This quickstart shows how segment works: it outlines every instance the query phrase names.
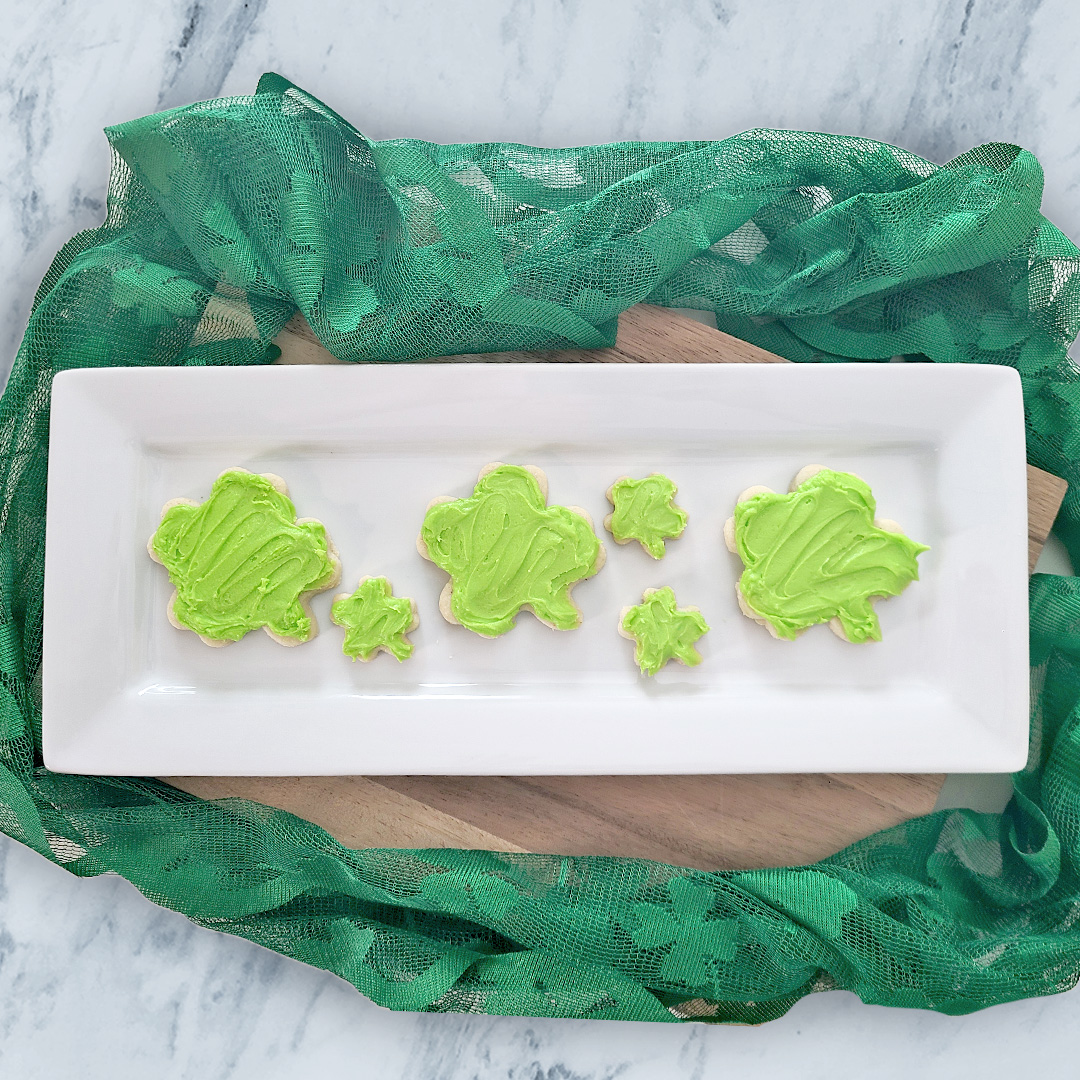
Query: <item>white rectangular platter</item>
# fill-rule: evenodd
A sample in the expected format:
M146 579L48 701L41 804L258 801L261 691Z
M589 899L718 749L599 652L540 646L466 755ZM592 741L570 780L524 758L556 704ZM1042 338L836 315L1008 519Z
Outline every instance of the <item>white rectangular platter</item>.
M964 365L743 365L403 364L235 369L108 369L61 372L53 386L47 525L43 684L43 757L53 770L122 775L473 774L1012 771L1025 765L1028 729L1026 479L1020 380L1012 370ZM443 620L437 606L446 575L419 556L414 543L427 505L436 496L467 497L483 465L495 461L539 466L548 474L549 502L586 508L599 528L610 507L604 493L615 477L661 471L675 479L690 525L658 563L635 544L617 547L601 529L609 558L600 573L573 590L585 618L577 631L554 632L525 611L505 637L488 640ZM810 462L857 473L871 484L882 516L931 548L920 558L921 580L878 606L884 641L853 646L817 625L793 642L779 641L738 611L734 586L742 565L725 547L721 531L739 493L753 484L781 491ZM219 472L234 466L283 476L300 516L323 520L342 557L342 585L312 600L321 633L308 644L286 649L259 631L217 650L168 623L168 575L145 552L165 502L177 496L202 501ZM328 621L331 597L366 575L384 575L420 608L412 659L352 663L341 653L342 631ZM671 663L652 680L638 674L631 644L616 633L620 609L663 584L673 586L680 605L698 605L710 624L698 668Z

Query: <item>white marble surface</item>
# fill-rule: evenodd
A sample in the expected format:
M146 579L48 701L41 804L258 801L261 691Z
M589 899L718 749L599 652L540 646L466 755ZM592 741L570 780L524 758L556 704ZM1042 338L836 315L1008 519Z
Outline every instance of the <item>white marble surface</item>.
M415 136L438 140L503 139L552 145L640 138L719 138L752 125L816 129L884 138L940 162L988 139L1015 142L1035 151L1046 171L1045 213L1071 236L1080 239L1080 152L1075 141L1080 69L1075 60L1080 14L1072 0L923 0L792 4L783 0L416 2L240 0L99 0L92 4L43 0L9 6L0 51L0 371L8 370L35 290L54 252L77 230L98 224L103 214L109 154L100 128L150 111L224 93L249 93L262 70L277 70L325 100L372 137ZM341 981L158 910L118 878L80 881L7 840L0 842L0 1075L26 1077L269 1077L331 1074L447 1080L492 1076L526 1080L717 1076L742 1067L760 1076L897 1077L995 1076L1073 1066L1080 1023L1077 994L1002 1006L964 1019L866 1007L846 993L812 997L763 1030L388 1014L372 1006ZM993 790L951 785L950 801L993 800Z
M835 992L805 999L782 1019L758 1029L593 1021L568 1021L391 1013L374 1006L341 980L243 941L194 927L181 916L154 907L119 877L78 880L30 851L3 838L0 842L0 1077L51 1080L154 1080L355 1076L377 1080L686 1080L749 1074L757 1080L797 1076L802 1080L940 1080L1074 1074L1080 1021L1079 994L1008 1004L962 1018L862 1005L853 995Z

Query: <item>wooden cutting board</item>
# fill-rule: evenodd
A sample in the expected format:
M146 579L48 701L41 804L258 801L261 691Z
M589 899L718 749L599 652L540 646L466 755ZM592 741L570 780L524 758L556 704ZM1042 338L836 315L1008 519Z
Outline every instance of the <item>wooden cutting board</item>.
M873 832L932 810L944 779L943 775L815 775L484 777L171 777L166 782L205 798L245 797L287 810L320 825L348 847L457 847L583 855L637 856L705 869L752 868L813 862ZM668 310L641 305L621 316L615 348L440 358L444 360L589 362L783 363L784 359ZM1029 465L1029 569L1033 568L1065 494L1066 482ZM306 323L298 316L277 339L284 363L338 363L322 346Z

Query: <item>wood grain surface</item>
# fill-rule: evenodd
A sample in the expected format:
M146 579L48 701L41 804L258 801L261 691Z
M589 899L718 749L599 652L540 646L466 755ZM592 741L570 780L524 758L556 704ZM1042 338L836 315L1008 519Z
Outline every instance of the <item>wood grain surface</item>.
M939 775L850 774L766 775L491 777L171 777L166 781L203 798L245 797L290 811L319 825L348 847L457 847L567 854L636 856L710 870L788 865L816 861L869 834L932 810L944 778ZM614 348L436 358L439 362L540 360L587 363L773 363L786 361L757 347L665 309L639 305L622 315ZM1065 494L1066 482L1029 465L1029 568L1033 568ZM335 363L299 316L278 337L282 363Z

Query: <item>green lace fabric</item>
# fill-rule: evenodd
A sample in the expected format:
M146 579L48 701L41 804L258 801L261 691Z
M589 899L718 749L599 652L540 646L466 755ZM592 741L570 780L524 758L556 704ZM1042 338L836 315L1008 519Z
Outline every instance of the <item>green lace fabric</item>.
M1080 580L1038 575L1031 581L1032 756L1003 815L945 810L874 836L812 867L709 873L638 860L435 850L347 850L314 825L250 801L201 801L157 781L51 774L40 765L40 685L44 533L50 386L55 371L92 366L264 364L277 355L271 340L299 309L330 351L350 362L407 360L442 354L612 345L619 313L637 301L713 310L720 328L797 361L882 360L900 353L940 363L1000 363L1017 368L1024 384L1030 460L1072 484L1056 531L1080 559L1080 376L1065 354L1080 325L1080 252L1039 213L1043 175L1035 158L1015 146L983 145L940 167L887 144L804 132L753 130L719 142L637 143L555 150L494 143L446 146L410 140L372 142L320 102L276 75L265 75L256 93L182 108L108 130L115 160L105 224L68 242L44 278L0 410L0 829L79 875L119 872L156 903L338 974L384 1006L416 1010L754 1023L776 1017L809 992L844 987L868 1002L960 1012L1073 986L1080 967Z

